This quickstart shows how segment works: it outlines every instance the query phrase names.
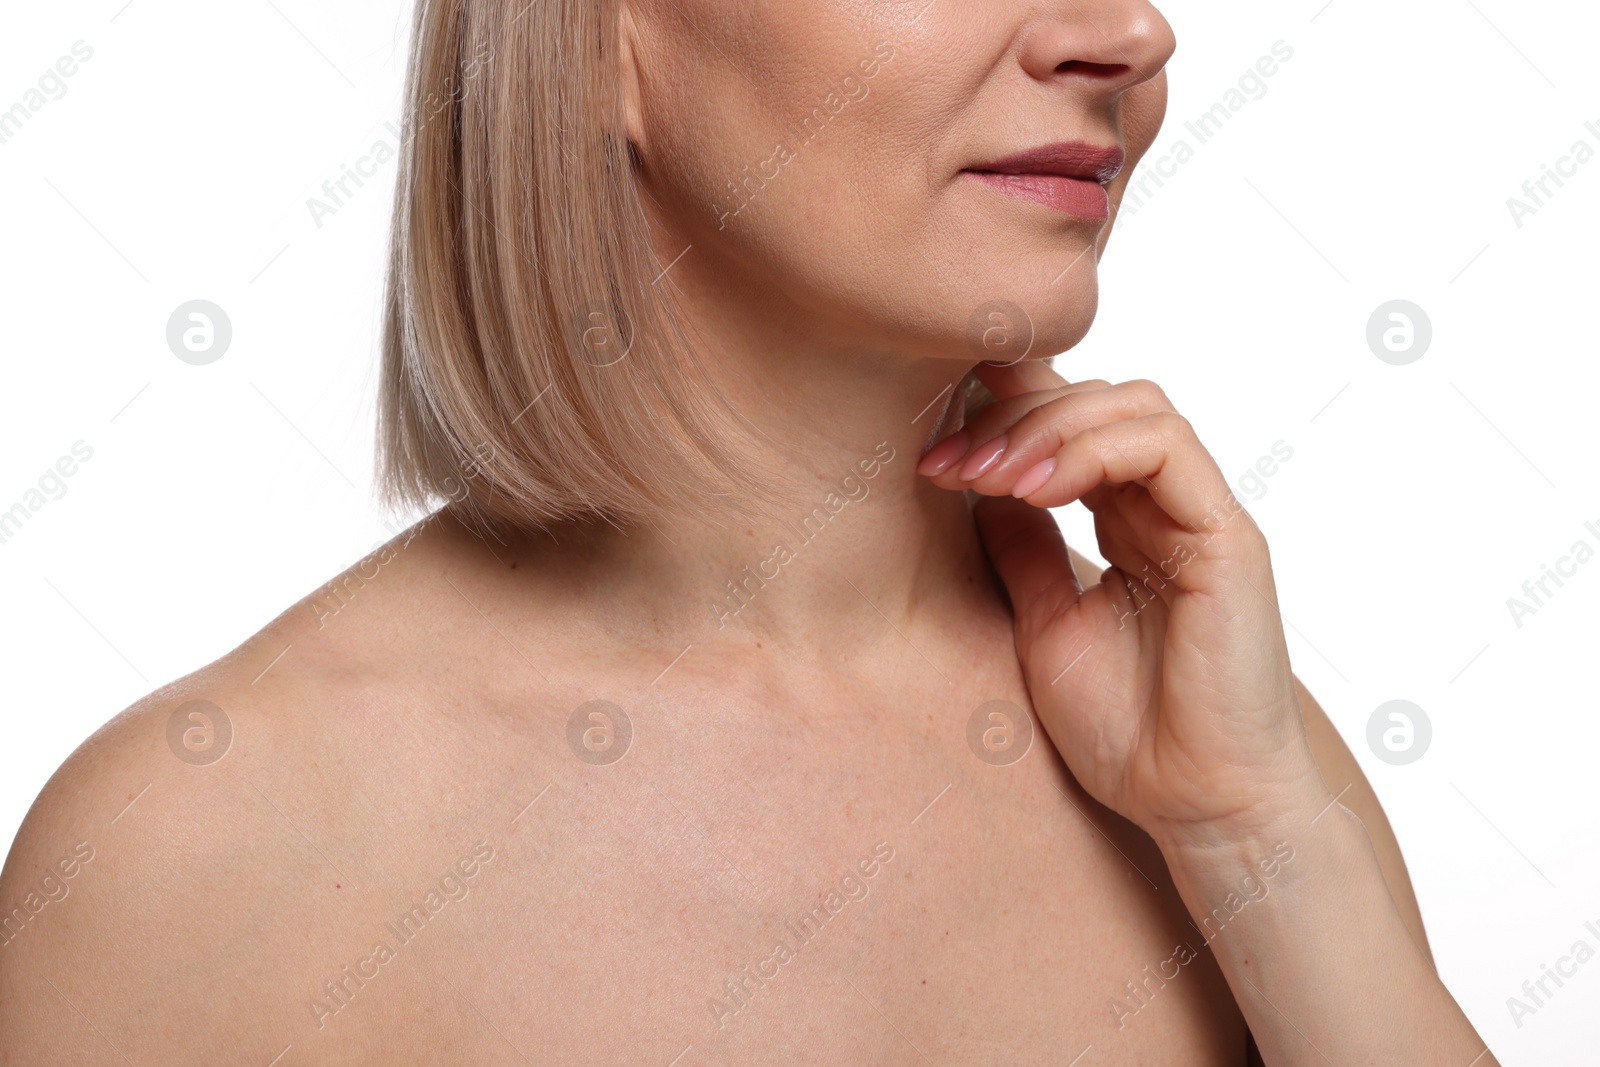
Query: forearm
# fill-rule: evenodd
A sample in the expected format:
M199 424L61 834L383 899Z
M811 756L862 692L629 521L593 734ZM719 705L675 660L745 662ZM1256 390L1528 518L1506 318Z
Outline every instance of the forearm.
M1185 903L1233 990L1268 1067L1308 1064L1442 1064L1451 1067L1488 1067L1497 1063L1410 936L1384 880L1377 857L1358 818L1338 803L1322 808L1308 790L1307 798L1245 834L1186 834L1161 840L1163 852Z

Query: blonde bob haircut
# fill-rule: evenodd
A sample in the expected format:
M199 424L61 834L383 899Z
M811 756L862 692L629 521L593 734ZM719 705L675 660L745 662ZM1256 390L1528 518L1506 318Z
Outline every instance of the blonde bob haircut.
M385 504L429 509L445 498L479 525L533 529L561 521L601 519L621 525L687 514L752 517L773 500L774 472L754 468L736 433L759 434L710 383L672 298L665 264L654 255L623 123L617 0L418 0L414 18L386 289L378 409L379 488Z

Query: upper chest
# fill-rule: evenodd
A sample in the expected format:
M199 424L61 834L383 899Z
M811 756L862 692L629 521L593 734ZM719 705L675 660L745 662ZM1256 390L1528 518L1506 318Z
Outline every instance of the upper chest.
M521 750L525 737L468 753L442 735L433 756L481 778L481 786L424 832L373 845L364 862L389 871L359 921L388 958L351 966L358 979L326 995L319 1029L374 1055L401 1031L408 1049L432 1041L486 1063L1065 1063L1092 1047L1094 1063L1135 1063L1178 1055L1191 1064L1241 1064L1246 1034L1236 1006L1149 840L1084 796L1024 708L1025 693L1006 694L963 711L941 701L821 707L802 693L754 707L735 701L580 704L556 741ZM403 777L438 773L428 761L396 760L391 785L404 796Z

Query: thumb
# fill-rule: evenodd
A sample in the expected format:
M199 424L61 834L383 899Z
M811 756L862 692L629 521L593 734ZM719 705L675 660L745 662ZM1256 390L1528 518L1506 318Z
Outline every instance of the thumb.
M1014 615L1020 619L1041 615L1046 619L1077 602L1084 590L1072 567L1066 542L1050 511L1009 496L984 497L975 508L976 523L987 553L1010 596Z
M1022 394L1062 388L1071 384L1045 360L1036 359L1007 364L980 363L973 368L973 373L998 400L1004 400Z

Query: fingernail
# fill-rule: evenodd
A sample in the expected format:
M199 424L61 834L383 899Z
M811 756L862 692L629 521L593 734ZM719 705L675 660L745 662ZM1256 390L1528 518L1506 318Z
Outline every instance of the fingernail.
M1036 491L1045 484L1053 473L1056 466L1056 459L1051 457L1030 468L1019 477L1012 490L1012 495L1017 498L1024 498Z
M959 471L959 478L968 481L978 478L995 465L1000 459L1008 443L1006 435L1001 435L982 446L970 455Z
M919 474L933 476L940 474L965 455L970 446L970 439L965 432L961 431L937 444L926 453L920 461L916 469Z

